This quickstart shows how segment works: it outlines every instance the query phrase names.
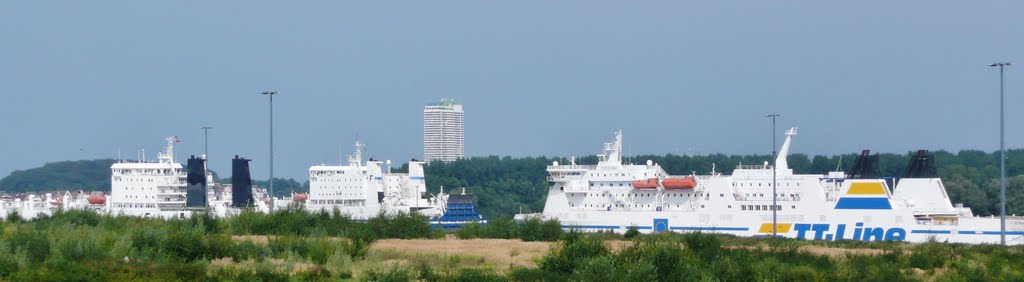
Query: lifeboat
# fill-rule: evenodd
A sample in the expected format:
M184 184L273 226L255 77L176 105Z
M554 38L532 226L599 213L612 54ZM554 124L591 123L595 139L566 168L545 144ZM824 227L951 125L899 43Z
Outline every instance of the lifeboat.
M697 186L697 182L693 176L686 176L688 177L674 178L666 178L662 183L665 189L692 189Z
M655 189L659 186L658 179L656 178L649 178L651 179L633 181L633 188L636 189Z
M298 194L294 194L293 197L293 201L300 202L305 202L308 198L308 194L304 193L300 193Z
M92 205L100 205L105 204L106 198L106 196L102 195L92 195L87 198L88 203Z

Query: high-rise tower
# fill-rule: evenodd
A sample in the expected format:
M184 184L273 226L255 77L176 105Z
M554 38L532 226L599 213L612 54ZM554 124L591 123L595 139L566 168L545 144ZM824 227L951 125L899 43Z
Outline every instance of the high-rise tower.
M424 110L424 159L428 162L436 160L440 160L446 162L450 162L464 157L464 136L463 107L452 99L442 99L440 103L426 106Z

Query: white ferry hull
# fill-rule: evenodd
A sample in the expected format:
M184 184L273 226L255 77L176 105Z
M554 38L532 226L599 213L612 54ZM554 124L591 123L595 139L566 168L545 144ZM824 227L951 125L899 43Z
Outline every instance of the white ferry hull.
M785 160L795 128L789 130L775 165L740 165L728 176L713 171L708 175L671 176L657 164L649 161L644 165L623 164L621 160L622 137L619 131L613 143L606 143L598 165L560 165L556 162L548 167L550 187L543 214L517 215L517 219L536 217L559 220L564 228L596 232L606 231L623 233L633 226L641 232L708 232L750 237L773 236L773 209L776 213L777 233L780 237L814 240L833 240L939 242L979 244L1000 244L1002 235L999 218L974 216L969 208L952 204L941 180L937 176L930 156L922 150L912 158L904 177L897 181L880 179L874 175L865 175L874 160L866 151L853 167L856 173L849 178L842 172L833 172L828 175L794 174ZM1024 245L1024 217L1009 217L1006 222L1006 244ZM677 183L690 183L682 187Z

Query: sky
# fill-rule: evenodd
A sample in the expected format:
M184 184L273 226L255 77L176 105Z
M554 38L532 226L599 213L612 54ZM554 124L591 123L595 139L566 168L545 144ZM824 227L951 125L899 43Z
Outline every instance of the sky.
M210 168L228 175L232 155L251 158L254 178L267 178L269 103L261 91L279 91L274 100L275 176L305 180L310 164L337 164L341 155L350 154L356 137L368 146L367 157L403 162L423 155L422 109L442 98L454 98L465 106L465 143L467 156L577 156L594 154L621 128L627 154L770 154L772 133L767 113L778 113L779 144L785 127L799 126L791 151L814 155L878 151L999 149L999 71L986 65L996 61L1024 62L1024 1L617 1L2 1L0 12L0 176L55 161L106 158L135 158L141 148L153 160L167 136L178 136L177 161L203 153L203 126L209 126ZM1024 148L1024 65L1006 68L1006 145L1011 148Z

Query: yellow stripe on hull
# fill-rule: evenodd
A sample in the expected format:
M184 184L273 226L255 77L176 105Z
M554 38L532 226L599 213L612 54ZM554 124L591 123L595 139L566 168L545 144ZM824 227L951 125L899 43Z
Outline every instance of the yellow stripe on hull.
M777 233L788 233L792 227L792 223L778 223ZM770 223L763 223L757 232L761 233L765 233L770 234L772 233L772 224Z

